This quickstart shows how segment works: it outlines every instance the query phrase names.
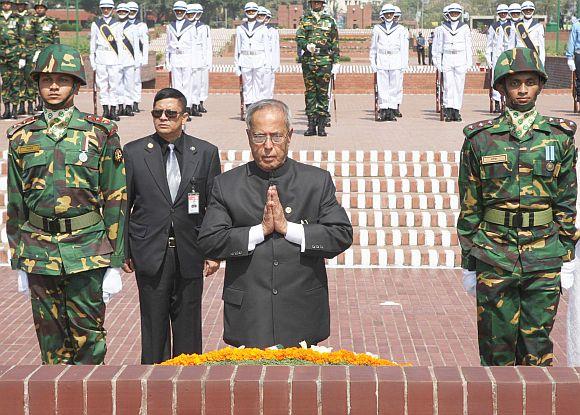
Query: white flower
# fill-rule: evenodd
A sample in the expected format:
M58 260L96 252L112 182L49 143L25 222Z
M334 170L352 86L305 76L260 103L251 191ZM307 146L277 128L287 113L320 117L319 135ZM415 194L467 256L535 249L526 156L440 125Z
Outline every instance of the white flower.
M373 358L378 359L379 359L379 356L376 354L374 354L370 352L366 352L365 354Z
M238 349L245 349L246 348L245 345L242 345L237 348Z
M321 346L312 345L310 348L312 350L322 354L333 352L331 347Z
M306 341L302 340L304 341L302 341L298 344L304 349L308 349L308 347Z

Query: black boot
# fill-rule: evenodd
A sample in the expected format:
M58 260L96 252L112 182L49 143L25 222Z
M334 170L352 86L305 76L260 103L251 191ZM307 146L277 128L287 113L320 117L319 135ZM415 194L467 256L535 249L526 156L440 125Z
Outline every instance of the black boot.
M10 104L11 103L5 103L5 110L1 117L3 119L8 119L11 117Z
M326 124L324 125L328 128L331 127L331 117L327 117L326 120Z
M444 120L445 122L449 122L453 121L452 113L452 109L448 108L445 108L443 109L444 113Z
M402 112L401 114L399 107L400 109L399 105L395 111L394 109L394 113L395 117L402 117Z
M120 117L117 115L116 108L115 106L111 106L109 119L115 121L120 121Z
M20 103L18 107L17 115L24 115L26 114L25 110L25 106L24 102L20 102Z
M198 111L203 114L203 113L207 113L207 111L204 106L204 102L202 101L200 101L200 103L198 107Z
M460 114L458 109L455 109L454 111L455 113L454 120L460 122L462 121L462 118Z
M117 105L116 114L118 117L125 116L124 107L122 104Z
M18 117L18 115L19 109L17 104L13 104L12 106L12 110L11 117L13 119L17 119ZM23 106L23 103L20 104Z
M304 132L304 136L313 136L317 134L316 127L316 121L317 121L315 116L308 116L308 129Z
M103 105L103 117L109 119L111 118L110 113L109 106L107 105Z
M386 111L388 110L384 109L379 109L378 117L377 121L382 122L386 121L387 116Z
M132 106L130 105L126 105L125 108L125 115L130 116L134 116L132 109Z
M134 102L133 107L133 111L134 113L138 113L140 112L139 105L137 102Z
M327 121L325 116L319 116L317 125L318 123L317 135L321 137L323 137L327 136L327 134L325 130Z
M191 115L196 117L200 117L203 115L199 112L198 105L193 104L192 107L192 111Z
M32 101L28 101L27 106L27 112L29 115L33 115L34 113L34 109Z

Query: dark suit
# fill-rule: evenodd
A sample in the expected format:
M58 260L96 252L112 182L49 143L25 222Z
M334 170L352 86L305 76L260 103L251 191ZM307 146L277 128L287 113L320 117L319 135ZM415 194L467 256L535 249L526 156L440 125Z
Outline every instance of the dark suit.
M170 358L172 354L201 352L201 296L203 285L204 256L197 244L197 234L203 218L215 176L221 173L218 149L213 145L184 133L175 143L175 150L181 173L181 180L174 204L172 203L165 168L168 155L167 143L155 134L126 144L124 151L126 164L128 205L126 233L126 256L133 260L139 290L141 314L142 363L154 363ZM188 193L199 193L199 214L188 214ZM173 333L173 353L170 352L170 320ZM176 242L169 244L170 236Z
M274 345L295 346L303 340L312 345L329 337L330 324L327 275L324 259L334 257L348 248L352 242L352 227L344 209L337 202L333 183L330 174L320 169L288 159L278 170L268 173L260 170L254 161L225 173L215 180L210 201L198 239L199 245L209 257L227 260L223 294L224 306L224 342L235 346L266 347ZM275 233L267 236L264 241L248 252L249 228L261 223L269 184L275 184L288 221L304 225L305 252L301 252L301 247L286 240L281 234Z

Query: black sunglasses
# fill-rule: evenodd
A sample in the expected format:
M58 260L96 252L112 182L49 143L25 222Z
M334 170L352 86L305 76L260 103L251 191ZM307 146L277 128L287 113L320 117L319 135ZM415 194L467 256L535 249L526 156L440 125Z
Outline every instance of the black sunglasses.
M165 112L165 116L169 119L174 119L178 117L179 115L183 113L184 112L179 112L175 110L167 109L153 109L151 112L152 117L155 118L160 118Z

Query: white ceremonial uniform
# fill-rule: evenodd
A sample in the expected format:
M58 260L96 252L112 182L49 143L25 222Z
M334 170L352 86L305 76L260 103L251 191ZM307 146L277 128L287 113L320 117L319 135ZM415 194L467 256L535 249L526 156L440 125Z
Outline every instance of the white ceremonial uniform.
M408 35L408 31L401 25L395 22L384 22L373 27L371 45L369 54L371 65L376 68L379 100L379 105L380 109L391 109L396 110L402 99L402 71L408 67L409 44Z
M280 48L279 33L277 28L267 25L269 30L270 50L270 60L269 69L266 73L266 77L265 86L266 90L265 94L265 98L272 99L274 94L275 82L275 72L279 70L280 64Z
M442 66L441 68L442 60L442 52L441 48L442 46L441 37L443 36L442 31L444 30L442 25L435 27L433 32L432 53L433 64L441 74L442 72ZM446 98L444 93L443 95L441 105L446 108Z
M434 51L433 57L435 65L442 70L443 74L444 88L443 104L445 108L460 110L462 106L465 78L468 68L472 66L472 44L471 33L468 25L462 22L457 21L455 22L444 22L440 30L435 32L433 52Z
M207 26L198 21L192 23L193 25L192 30L193 36L192 59L190 63L191 72L190 73L191 78L189 96L190 105L199 105L201 98L203 79L203 70L206 64L206 52L205 50L207 34Z
M121 46L118 21L111 17L106 18L101 16L96 21L91 24L90 51L90 63L92 68L95 72L95 81L99 90L99 98L101 105L115 106L121 104L121 89L122 67L120 63L119 54ZM105 37L107 32L109 38Z
M525 29L525 36L529 37L533 45L534 45L542 63L545 64L545 33L543 24L536 19L527 19L523 18L520 22L512 23L512 27L510 31L508 42L508 50L517 47L528 47L518 28L521 24Z
M134 102L136 102L135 81L135 74L138 66L142 60L139 44L140 32L138 26L128 21L118 23L121 36L119 52L119 58L122 68L120 104L127 105L132 107Z
M149 46L149 31L146 23L136 19L132 22L137 26L139 34L139 41L140 61L136 67L135 74L135 91L134 89L135 97L135 102L140 103L142 95L142 82L141 73L142 67L148 64Z
M174 21L167 26L167 37L166 64L170 69L172 80L171 87L177 89L185 95L187 100L187 106L191 108L191 75L193 59L193 52L195 40L195 35L194 24L185 19Z
M244 101L247 106L266 97L264 81L265 76L271 62L269 42L269 31L266 25L256 21L252 22L246 22L236 28L236 36L234 58L234 64L237 72L241 72L243 84L244 96Z
M209 72L213 63L213 53L211 35L211 31L210 26L206 24L199 21L200 25L198 29L203 35L203 44L204 64L201 71L201 82L200 101L202 102L206 101L209 95Z
M504 27L510 23L506 22L497 21L489 26L487 33L486 58L487 65L491 70L491 79L493 79L493 70L499 56L505 49L506 45ZM495 88L492 92L492 98L496 101L501 101L501 95Z

